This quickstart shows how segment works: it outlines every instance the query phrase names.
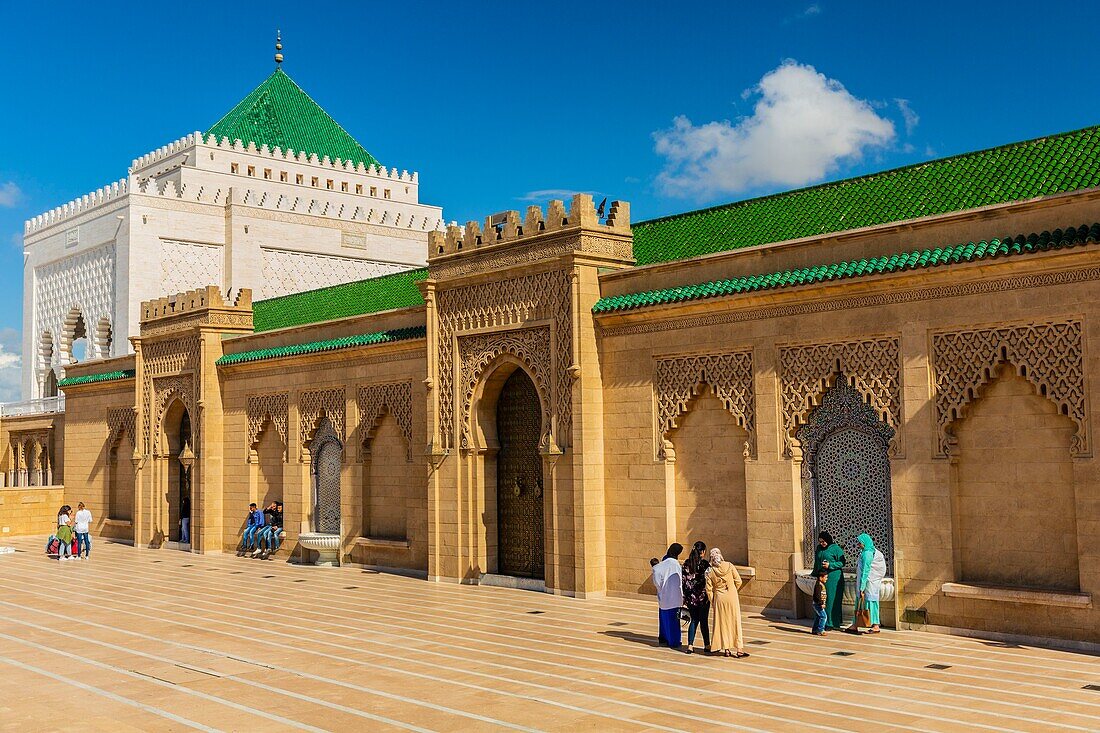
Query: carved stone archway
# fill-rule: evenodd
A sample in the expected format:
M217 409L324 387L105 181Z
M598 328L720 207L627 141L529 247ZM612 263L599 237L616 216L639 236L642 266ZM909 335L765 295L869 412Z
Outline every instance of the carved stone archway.
M889 447L894 436L894 429L883 421L860 393L841 375L822 398L819 406L796 434L801 456L801 477L803 501L803 561L807 567L812 566L818 532L826 529L844 549L850 560L858 555L857 535L862 532L869 533L887 560L888 573L893 573L893 540L891 474Z

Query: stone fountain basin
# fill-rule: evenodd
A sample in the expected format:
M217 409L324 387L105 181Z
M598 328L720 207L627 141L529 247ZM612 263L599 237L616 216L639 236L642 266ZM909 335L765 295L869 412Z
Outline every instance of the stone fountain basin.
M317 558L313 564L317 566L334 566L339 565L339 552L341 544L340 535L314 532L300 533L298 540L301 546L317 553Z
M800 591L808 596L812 595L816 580L811 573L811 569L805 569L795 573L794 580ZM844 573L845 581L844 604L854 605L856 597L855 573ZM884 603L893 601L896 594L895 578L887 577L883 581L880 596L880 602Z

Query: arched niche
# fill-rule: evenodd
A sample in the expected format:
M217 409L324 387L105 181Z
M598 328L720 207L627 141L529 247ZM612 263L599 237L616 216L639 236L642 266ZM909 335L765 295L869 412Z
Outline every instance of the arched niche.
M313 512L312 517L314 531L325 534L341 534L341 477L344 447L332 423L327 415L321 415L309 447L311 461L312 493Z

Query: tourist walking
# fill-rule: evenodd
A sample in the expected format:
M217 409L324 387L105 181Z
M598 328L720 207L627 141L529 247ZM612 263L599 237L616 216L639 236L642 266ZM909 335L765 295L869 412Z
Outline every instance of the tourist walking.
M827 617L826 629L843 629L843 604L844 584L843 569L846 562L842 548L834 542L829 532L823 530L819 535L818 547L812 572L815 577L823 572L827 573L826 589L827 593L826 609Z
M828 576L827 571L823 571L817 575L812 595L812 606L815 616L812 631L813 635L826 636L825 630L827 619L826 605L828 597L826 584Z
M856 605L857 613L852 625L846 630L852 633L859 633L859 609L866 610L868 618L866 622L870 625L869 633L880 633L880 602L881 586L886 574L886 562L883 553L875 547L872 538L864 532L857 537L862 549L857 569L856 581L858 592Z
M706 545L698 540L692 547L689 557L683 566L682 579L684 602L690 617L687 633L686 653L690 654L694 652L693 645L697 630L701 630L704 651L710 649L709 621L710 603L706 590L706 572L710 565L706 557Z
M88 559L90 556L90 526L93 520L92 514L85 506L84 502L79 502L75 516L74 525L74 530L77 541L77 558Z
M750 656L743 649L744 643L738 591L743 582L735 566L724 559L719 548L711 548L709 556L709 567L706 573L706 593L711 604L710 625L711 642L709 651L729 657L741 658Z
M59 542L58 553L58 560L62 561L74 559L72 556L72 548L73 534L71 526L72 520L70 516L71 508L69 505L64 505L59 511L57 519L57 529L55 534Z
M674 543L668 549L663 559L652 567L652 579L657 592L659 607L659 632L658 641L659 645L666 645L673 649L678 649L681 645L681 636L679 612L683 604L683 595L681 566L678 559L683 550L682 544Z

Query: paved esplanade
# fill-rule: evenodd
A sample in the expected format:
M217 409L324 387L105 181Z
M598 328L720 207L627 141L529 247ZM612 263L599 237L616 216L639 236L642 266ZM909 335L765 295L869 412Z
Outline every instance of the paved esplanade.
M913 632L854 638L839 634L818 641L799 627L748 615L746 629L752 657L739 661L680 654L653 647L656 617L652 603L640 598L584 601L522 591L432 583L353 568L323 569L236 558L147 551L98 542L92 562L48 562L37 538L13 540L20 553L0 556L0 731L85 730L491 730L712 730L1096 730L1100 725L1100 693L1081 688L1100 681L1100 657Z

